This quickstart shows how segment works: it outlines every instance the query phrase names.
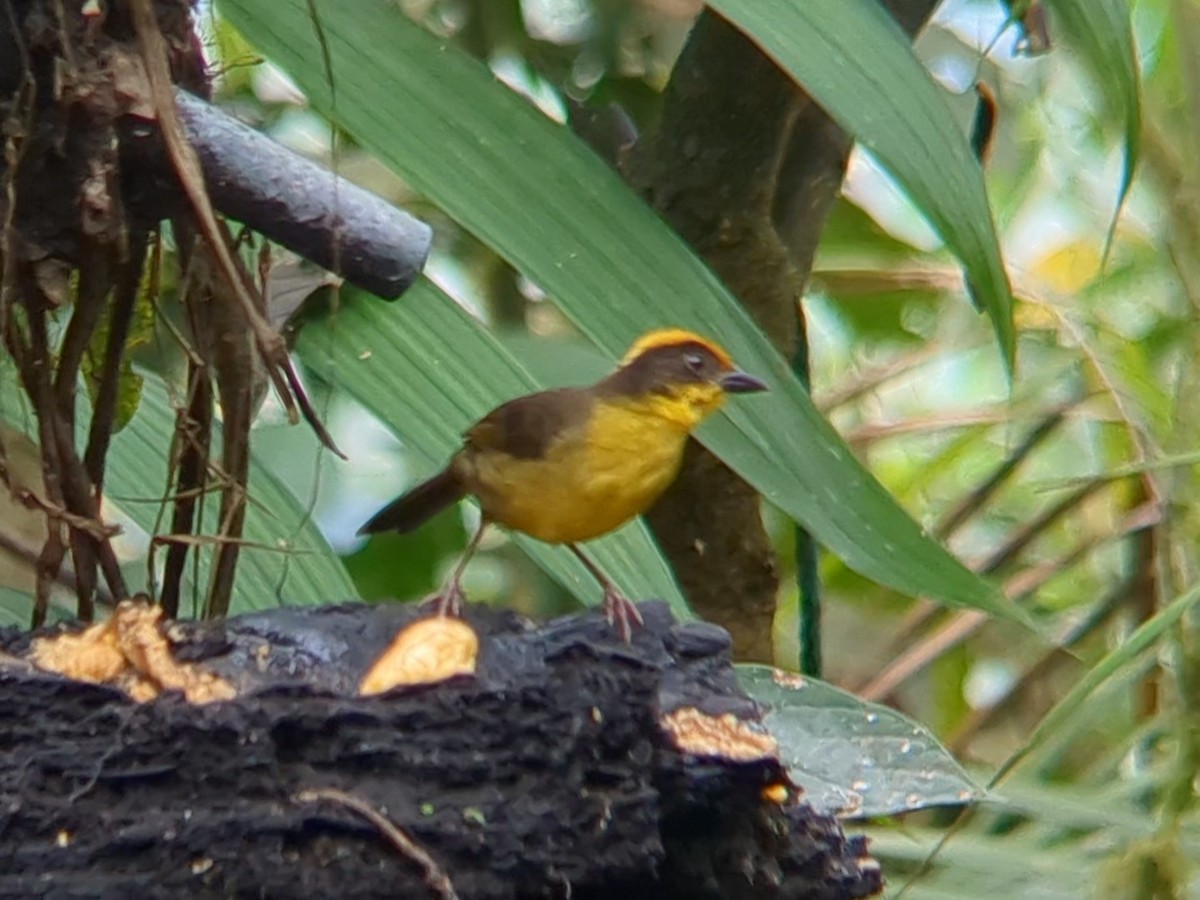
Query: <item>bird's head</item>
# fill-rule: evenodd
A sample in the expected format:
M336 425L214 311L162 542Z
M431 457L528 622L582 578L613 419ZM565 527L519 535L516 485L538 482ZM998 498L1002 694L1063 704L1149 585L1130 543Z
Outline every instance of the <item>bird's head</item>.
M736 368L729 354L717 344L696 334L677 328L651 331L639 338L627 352L616 371L601 383L609 393L647 404L660 414L678 421L690 428L719 408L728 394L764 391L768 388L762 381Z

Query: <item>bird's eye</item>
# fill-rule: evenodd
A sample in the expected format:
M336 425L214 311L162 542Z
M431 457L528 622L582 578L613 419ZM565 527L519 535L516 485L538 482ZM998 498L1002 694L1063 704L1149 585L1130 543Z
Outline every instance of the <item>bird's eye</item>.
M685 363L690 370L695 373L701 372L704 366L704 359L699 353L689 353L684 358Z

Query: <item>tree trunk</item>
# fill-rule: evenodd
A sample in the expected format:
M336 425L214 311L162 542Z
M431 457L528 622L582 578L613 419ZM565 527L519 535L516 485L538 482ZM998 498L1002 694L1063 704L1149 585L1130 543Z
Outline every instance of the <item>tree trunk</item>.
M710 265L786 357L795 358L806 342L801 301L825 219L841 187L851 144L849 136L749 39L712 10L705 10L700 16L673 71L658 128L632 148L623 167L630 180ZM773 552L762 523L758 494L695 441L691 442L680 478L647 518L674 567L690 604L704 619L723 625L733 636L736 659L770 662L778 573ZM936 8L936 0L886 0L884 4L907 32L914 35Z

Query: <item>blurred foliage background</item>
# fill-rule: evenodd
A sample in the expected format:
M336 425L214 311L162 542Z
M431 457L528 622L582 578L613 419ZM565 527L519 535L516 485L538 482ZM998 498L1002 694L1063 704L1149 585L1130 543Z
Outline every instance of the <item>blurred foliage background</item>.
M1200 4L1194 0L1130 0L1093 9L1127 23L1136 50L1086 38L1108 27L1078 28L1079 4L1047 4L1049 48L1035 54L1037 35L1011 21L1031 4L946 0L915 43L915 54L935 79L964 136L977 113L976 80L994 91L998 115L984 174L1014 301L1017 370L1010 381L992 324L965 299L962 269L926 216L872 155L858 148L822 236L805 296L813 399L852 451L925 531L1028 610L1066 652L976 608L945 608L862 576L831 553L821 554L823 678L867 700L887 703L926 724L982 784L1008 762L1016 768L969 812L928 811L871 825L894 894L915 873L953 822L953 836L909 891L918 897L1200 897L1200 827L1195 812L1200 739L1200 664L1189 590L1198 582L1197 448L1200 444L1200 165ZM334 108L354 103L354 83L315 54L286 74L258 53L265 34L230 24L252 21L253 2L199 10L220 102L290 146L318 158L433 224L436 242L424 285L389 308L362 302L349 291L314 315L299 344L307 382L351 465L341 465L267 399L253 432L258 483L276 491L263 505L275 519L319 529L305 550L314 559L340 557L322 595L299 575L304 553L273 553L259 575L239 575L240 607L350 597L416 599L436 589L465 543L474 510L451 510L415 534L358 540L353 533L374 509L432 469L487 390L511 396L536 384L584 383L607 369L613 353L512 260L383 160L357 128L335 129L296 85L330 81ZM672 69L701 5L687 0L402 0L404 13L448 45L485 62L495 77L558 122L577 104L604 115L616 104L639 133L653 125ZM465 579L468 596L541 617L575 609L571 573L493 530ZM768 503L764 515L781 571L773 641L776 665L795 670L799 653L795 518ZM676 591L644 529L611 550L643 593ZM361 339L386 332L395 355L386 386L371 389ZM149 529L130 519L124 553L131 569L143 569ZM138 482L113 478L111 506L132 517ZM1118 216L1124 167L1137 147L1140 163ZM506 374L469 361L499 353L517 366ZM1121 91L1124 72L1135 73L1139 109ZM431 388L427 367L462 366ZM155 410L145 400L125 439ZM585 192L580 185L556 184L548 192ZM382 61L363 55L365 77ZM406 129L402 115L380 128Z

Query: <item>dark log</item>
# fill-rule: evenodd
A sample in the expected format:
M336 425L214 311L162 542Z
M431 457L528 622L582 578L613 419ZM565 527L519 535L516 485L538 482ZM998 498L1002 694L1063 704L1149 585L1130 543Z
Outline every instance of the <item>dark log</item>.
M753 723L760 711L735 682L726 632L707 624L675 624L664 603L643 604L646 626L627 647L596 613L560 620L534 630L513 614L472 607L467 618L481 639L476 674L365 698L354 695L361 676L398 631L419 614L414 607L393 605L284 609L208 624L174 624L167 630L177 660L191 660L235 684L238 698L199 706L170 693L139 705L117 690L0 663L0 897L445 897L419 860L427 852L461 898L574 897L851 898L875 893L882 879L861 838L846 838L836 821L792 800L778 802L787 775L773 755L736 759L682 752L659 725L664 714L685 707ZM375 822L333 800L305 802L302 791L341 790L377 812ZM0 646L18 659L30 649L28 633L0 632ZM388 836L389 821L404 833Z

